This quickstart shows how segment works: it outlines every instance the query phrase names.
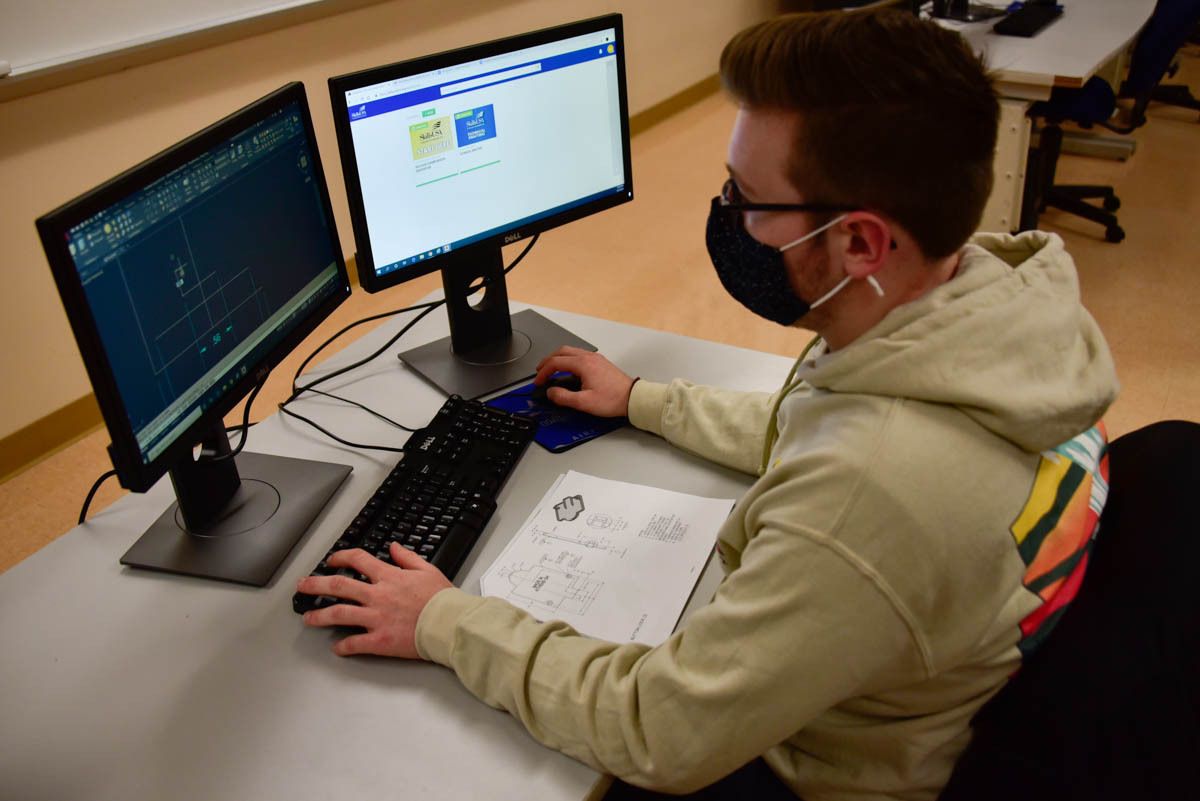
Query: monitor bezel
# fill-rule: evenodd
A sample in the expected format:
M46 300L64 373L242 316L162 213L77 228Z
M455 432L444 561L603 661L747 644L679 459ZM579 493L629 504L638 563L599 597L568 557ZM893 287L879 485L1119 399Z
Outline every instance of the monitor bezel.
M191 457L194 446L259 382L350 296L351 289L304 85L294 81L240 109L37 219L36 226L110 437L109 453L121 485L133 491L146 491L178 461ZM313 170L331 238L339 277L338 290L312 309L304 319L265 355L254 371L242 377L153 460L143 462L130 420L74 261L68 249L67 234L74 226L212 149L219 143L294 103L299 103L310 148Z
M621 14L611 14L490 41L333 77L328 81L335 128L356 249L355 262L360 284L367 292L376 292L420 277L443 268L448 263L443 255L378 276L371 246L345 92L458 64L611 28L615 31L620 121L623 152L624 190L566 210L531 223L508 228L470 246L504 246L632 200L634 196L630 139L624 38Z

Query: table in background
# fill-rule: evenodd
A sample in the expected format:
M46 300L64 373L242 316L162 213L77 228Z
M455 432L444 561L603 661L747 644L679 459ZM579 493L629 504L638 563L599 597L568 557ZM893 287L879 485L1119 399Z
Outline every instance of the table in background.
M398 456L339 447L298 421L275 415L252 429L248 450L351 464L355 469L268 587L261 589L124 568L117 559L174 499L166 477L147 494L128 496L0 576L0 631L5 632L0 677L0 796L26 801L127 801L265 799L485 798L489 801L584 798L599 778L592 770L533 741L517 720L474 699L445 668L429 664L331 654L332 633L306 629L290 608L293 591L374 491ZM676 450L656 436L626 428L557 456L532 444L498 499L498 510L455 582L470 592L556 477L568 469L712 497L739 497L752 479ZM591 342L633 374L664 380L677 376L733 388L775 390L791 365L786 358L542 308L541 312ZM424 425L441 405L444 397L388 354L326 386L410 425ZM408 435L344 404L318 397L298 403L297 410L352 441L400 446ZM378 348L404 321L379 328L321 366L329 370ZM405 346L446 335L445 316L435 312L405 337ZM684 615L710 600L721 574L712 559Z
M1052 87L1079 88L1090 78L1118 60L1152 14L1156 0L1061 0L1065 10L1061 18L1030 38L996 35L991 29L995 20L966 24L942 21L947 27L960 31L992 69L1001 99L1001 119L994 163L995 183L981 223L981 231L1012 231L1019 223L1026 161L1030 137L1030 121L1026 114L1032 102L1049 98ZM1121 72L1116 65L1113 77Z

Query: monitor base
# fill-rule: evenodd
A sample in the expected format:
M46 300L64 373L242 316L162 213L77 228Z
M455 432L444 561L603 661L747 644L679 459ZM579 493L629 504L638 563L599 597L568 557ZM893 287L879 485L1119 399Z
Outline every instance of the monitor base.
M120 559L120 563L133 567L265 587L353 468L345 465L245 452L235 457L242 483L220 516L200 533L187 530L176 503L171 505Z
M399 354L399 358L424 378L447 394L472 399L478 398L532 377L539 361L564 344L592 351L597 350L594 346L528 308L511 316L512 337L502 343L490 344L463 354L454 353L449 336Z

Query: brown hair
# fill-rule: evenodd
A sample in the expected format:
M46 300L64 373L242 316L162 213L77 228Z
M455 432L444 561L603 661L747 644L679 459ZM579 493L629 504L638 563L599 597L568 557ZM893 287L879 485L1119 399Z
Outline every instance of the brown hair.
M982 62L960 35L897 10L789 14L760 23L738 33L721 53L720 72L724 86L734 99L751 108L799 111L799 138L794 144L789 177L809 202L854 205L889 215L909 232L928 258L941 258L955 252L978 227L992 184L992 162L999 116L997 96Z

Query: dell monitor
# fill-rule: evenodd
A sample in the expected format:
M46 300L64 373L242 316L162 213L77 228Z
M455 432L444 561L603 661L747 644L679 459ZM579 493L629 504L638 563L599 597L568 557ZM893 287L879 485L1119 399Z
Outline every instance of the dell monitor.
M532 376L538 361L562 344L595 348L529 309L510 317L501 258L501 246L628 201L633 197L629 140L622 18L614 14L332 78L329 82L335 124L356 244L360 284L371 293L440 269L447 305L451 337L400 354L406 364L449 394L475 398ZM473 304L470 289L486 281L483 298Z
M303 87L293 82L37 220L39 234L111 438L109 452L122 486L142 493L169 472L178 500L122 557L122 564L264 586L350 471L346 466L244 452L232 454L222 418L351 292Z

